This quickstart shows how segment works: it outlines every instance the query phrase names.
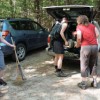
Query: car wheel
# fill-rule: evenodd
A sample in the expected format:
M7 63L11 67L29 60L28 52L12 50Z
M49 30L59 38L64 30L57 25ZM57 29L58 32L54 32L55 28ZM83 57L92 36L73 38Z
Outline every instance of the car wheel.
M26 55L26 48L24 44L20 43L21 44L17 44L16 48L16 52L19 60L20 61L24 60ZM12 55L13 60L16 60L15 53L13 53L13 57Z

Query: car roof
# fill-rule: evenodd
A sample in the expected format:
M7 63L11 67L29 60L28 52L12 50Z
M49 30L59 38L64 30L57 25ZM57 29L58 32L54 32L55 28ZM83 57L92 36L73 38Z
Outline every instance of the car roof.
M71 8L93 8L93 6L85 5L63 5L61 6L53 6L43 7L44 9L47 8L45 9L50 8L62 8L66 7Z
M18 20L22 21L26 20L24 21L30 21L32 19L26 18L6 18L4 19L0 19L0 21L8 20L9 21L18 21Z

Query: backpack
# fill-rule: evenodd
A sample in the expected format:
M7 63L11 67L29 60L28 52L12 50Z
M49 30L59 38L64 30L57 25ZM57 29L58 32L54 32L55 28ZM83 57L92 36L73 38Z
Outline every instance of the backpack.
M58 24L55 24L50 33L52 40L57 39L60 37L61 25L61 23L56 23Z

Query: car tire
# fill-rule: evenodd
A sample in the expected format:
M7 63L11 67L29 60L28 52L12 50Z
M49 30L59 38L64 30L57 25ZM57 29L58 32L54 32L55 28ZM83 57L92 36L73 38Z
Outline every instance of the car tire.
M24 44L20 43L19 44L18 43L16 47L16 51L19 61L20 61L24 60L26 55L26 48ZM15 62L16 61L15 52L14 52L12 56L12 58Z

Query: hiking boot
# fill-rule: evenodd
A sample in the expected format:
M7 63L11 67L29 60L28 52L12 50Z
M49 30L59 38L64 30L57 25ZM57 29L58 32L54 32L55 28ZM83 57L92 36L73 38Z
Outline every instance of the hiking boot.
M62 71L57 71L56 73L57 77L67 77L67 75Z
M86 82L80 82L79 84L78 82L78 87L85 90L87 87L87 86Z
M96 80L91 82L91 87L97 88L98 84L97 86L97 81Z

